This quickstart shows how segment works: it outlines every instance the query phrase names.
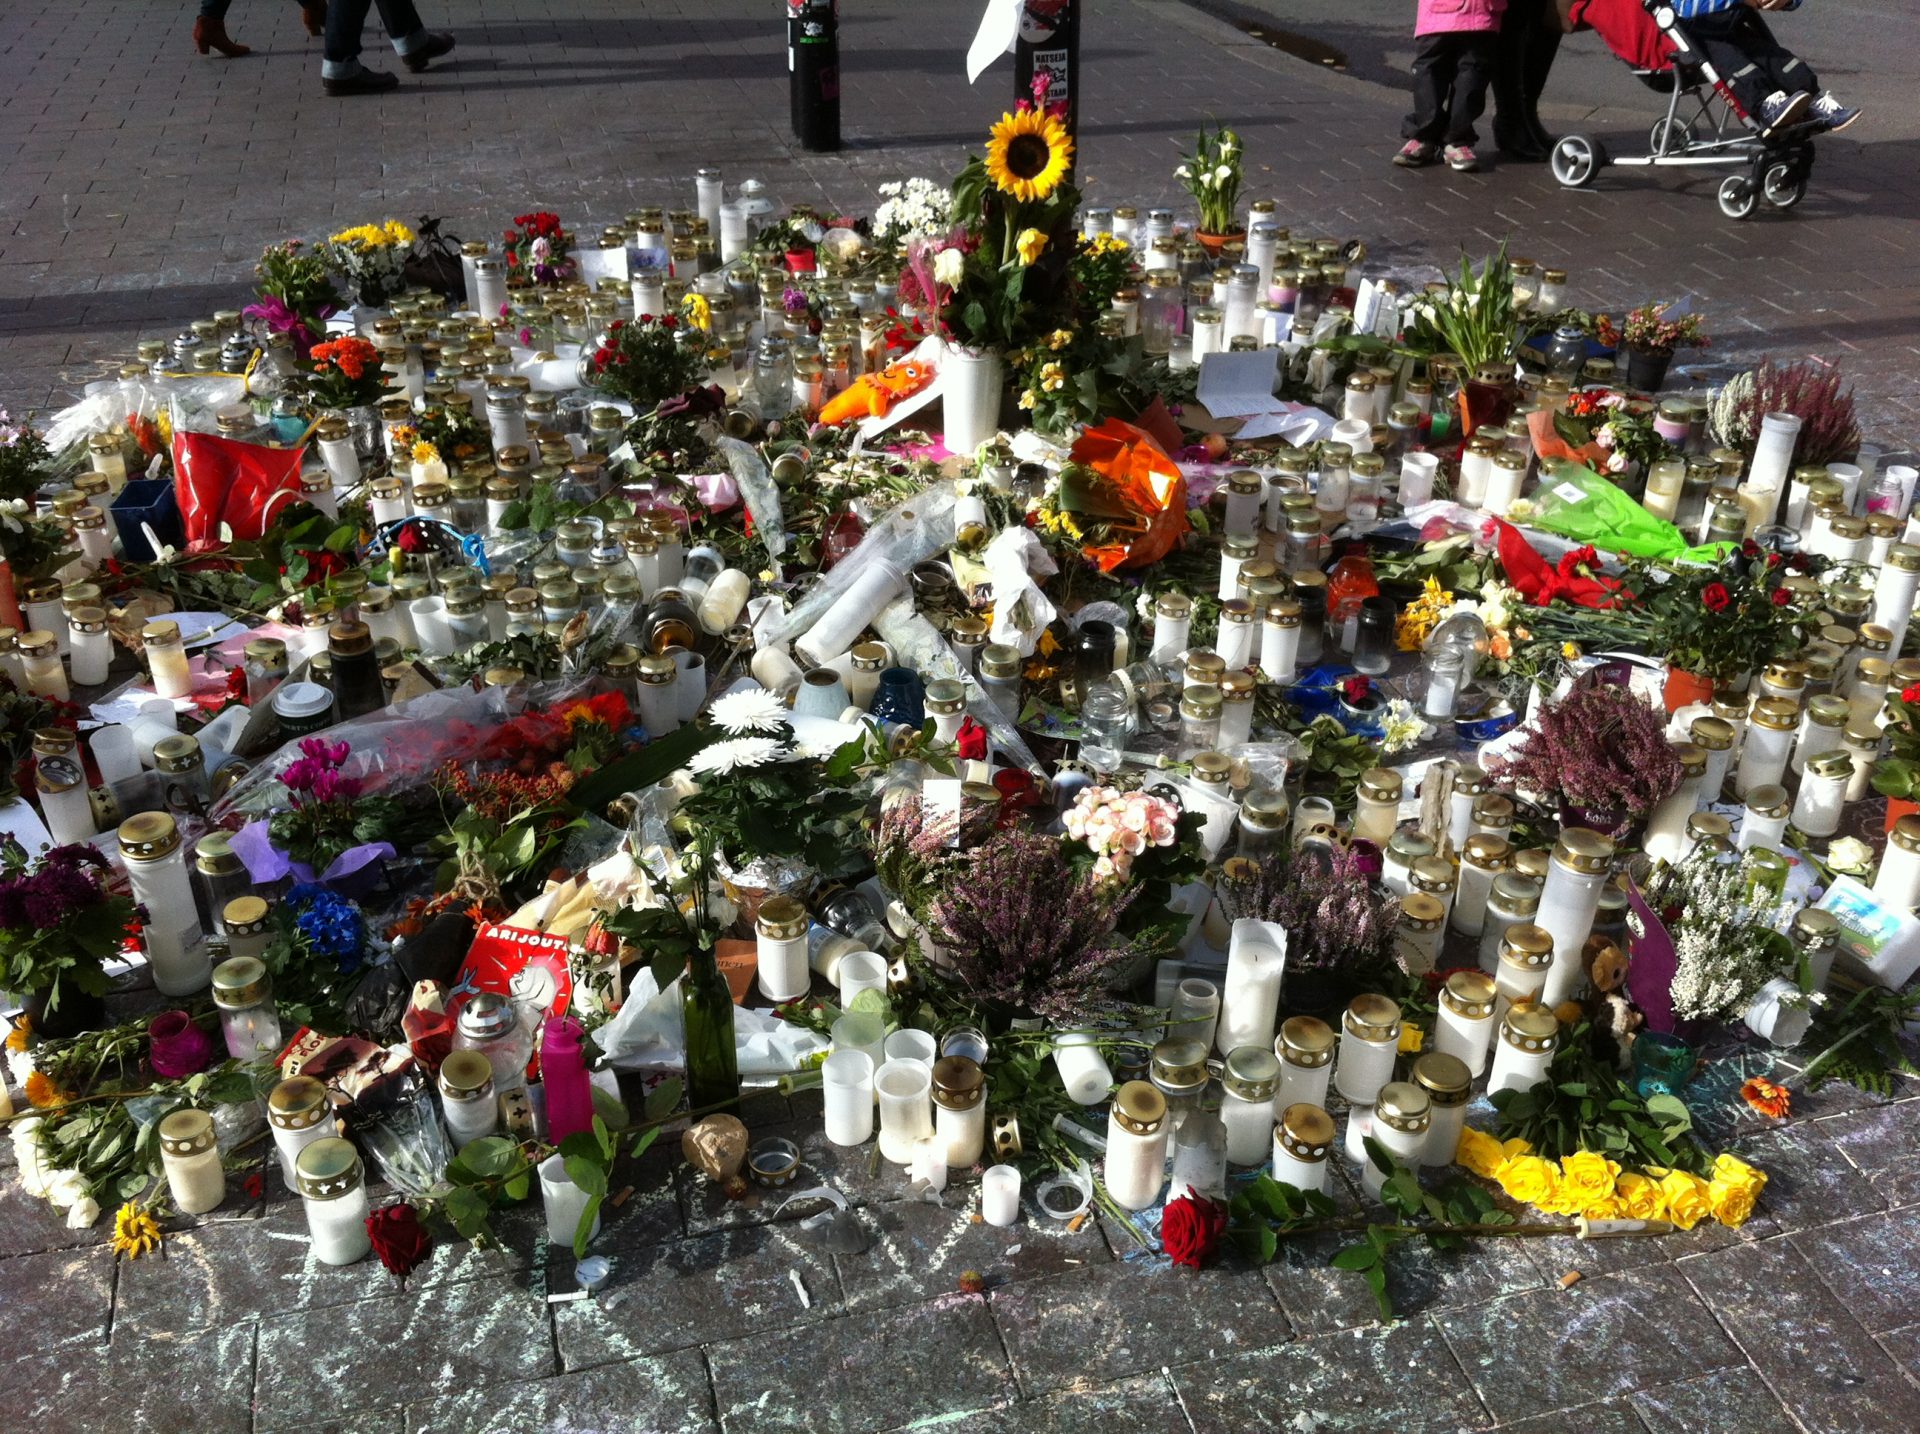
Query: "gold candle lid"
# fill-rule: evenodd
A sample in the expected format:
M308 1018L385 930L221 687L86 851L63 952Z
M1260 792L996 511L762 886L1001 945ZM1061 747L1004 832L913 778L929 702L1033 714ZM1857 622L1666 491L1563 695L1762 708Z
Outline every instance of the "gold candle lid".
M1551 965L1553 953L1553 938L1545 928L1533 923L1521 923L1509 927L1502 940L1500 958L1503 964L1511 964L1530 970L1541 970Z
M1432 1101L1428 1091L1413 1082L1397 1081L1388 1083L1381 1088L1374 1103L1374 1115L1376 1122L1406 1133L1417 1133L1426 1129L1430 1123Z
M1336 1035L1328 1024L1314 1016L1293 1016L1283 1022L1275 1046L1276 1052L1286 1063L1305 1068L1316 1068L1332 1062Z
M228 958L213 969L211 981L213 998L216 1005L224 1009L241 1009L262 1003L270 994L270 983L265 962L250 956Z
M479 1099L491 1084L493 1079L492 1066L487 1056L479 1050L462 1049L451 1052L441 1063L438 1079L441 1090L456 1100Z
M145 812L130 818L119 826L117 836L123 855L129 859L147 861L161 859L179 848L180 838L176 822L170 814L162 812Z
M1310 1162L1324 1160L1330 1152L1335 1136L1335 1125L1328 1112L1316 1104L1295 1102L1282 1112L1277 1132L1282 1148L1295 1158Z
M1528 1053L1548 1053L1556 1048L1560 1024L1553 1012L1538 1004L1510 1007L1502 1021L1502 1036L1510 1044Z
M1496 983L1492 976L1478 970L1460 970L1450 974L1441 991L1441 1005L1468 1019L1485 1019L1492 1015L1496 997Z
M1451 1054L1435 1051L1418 1056L1412 1067L1413 1082L1427 1092L1433 1107L1451 1107L1465 1105L1470 1098L1472 1075L1465 1061Z
M1614 852L1614 843L1603 834L1583 827L1570 827L1562 830L1553 852L1554 859L1575 871L1587 874L1602 874L1609 868Z
M182 1109L161 1119L157 1133L163 1153L181 1156L197 1155L215 1149L216 1139L212 1117L207 1111L196 1109Z
M293 1076L279 1082L268 1096L268 1113L271 1124L283 1129L297 1130L317 1125L330 1112L327 1090L322 1081L310 1076Z
M303 1197L318 1201L339 1199L352 1193L362 1185L363 1173L359 1155L351 1141L337 1137L324 1137L304 1147L295 1160L296 1186Z
M1399 1005L1387 996L1370 993L1357 996L1346 1010L1343 1018L1345 1029L1363 1040L1378 1042L1397 1040L1402 1013Z
M1138 1135L1149 1135L1157 1131L1165 1117L1167 1108L1164 1095L1149 1082L1131 1081L1121 1085L1115 1095L1112 1109L1115 1121L1124 1129Z

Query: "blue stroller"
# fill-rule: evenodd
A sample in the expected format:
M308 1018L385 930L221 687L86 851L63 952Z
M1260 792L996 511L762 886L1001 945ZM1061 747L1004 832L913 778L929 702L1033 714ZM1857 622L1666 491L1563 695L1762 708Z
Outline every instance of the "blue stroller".
M1641 0L1640 5L1576 0L1570 17L1596 32L1651 90L1667 95L1667 111L1650 126L1646 155L1612 156L1598 138L1575 133L1560 138L1550 155L1550 168L1556 180L1566 188L1587 188L1608 165L1662 167L1730 166L1739 171L1723 179L1716 194L1721 213L1735 220L1748 219L1763 201L1772 208L1791 209L1805 197L1814 159L1812 137L1824 127L1816 122L1795 123L1766 134L1740 107L1704 55L1688 37L1668 0Z

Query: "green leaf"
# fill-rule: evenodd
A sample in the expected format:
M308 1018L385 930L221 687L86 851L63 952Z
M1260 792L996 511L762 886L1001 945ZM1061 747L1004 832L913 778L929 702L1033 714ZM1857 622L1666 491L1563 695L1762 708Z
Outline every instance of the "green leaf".
M1334 1255L1330 1262L1333 1267L1353 1271L1367 1270L1376 1266L1382 1257L1380 1251L1371 1244L1362 1244L1345 1248Z
M614 797L651 786L686 763L714 739L716 734L701 726L688 724L603 767L597 772L583 779L569 791L568 800L579 809L599 813Z
M1376 1301L1377 1308L1382 1320L1391 1320L1394 1315L1394 1308L1387 1290L1386 1273L1384 1265L1376 1265L1365 1270L1363 1274Z
M643 1106L645 1118L649 1120L660 1120L678 1108L683 1094L683 1083L677 1076L664 1079L645 1095Z
M520 1158L517 1146L505 1136L487 1136L471 1142L462 1149L455 1163L464 1166L481 1179L496 1179L506 1175Z
M593 1236L595 1224L604 1198L603 1194L592 1194L583 1208L580 1220L573 1239L573 1251L577 1259L585 1257L588 1246Z

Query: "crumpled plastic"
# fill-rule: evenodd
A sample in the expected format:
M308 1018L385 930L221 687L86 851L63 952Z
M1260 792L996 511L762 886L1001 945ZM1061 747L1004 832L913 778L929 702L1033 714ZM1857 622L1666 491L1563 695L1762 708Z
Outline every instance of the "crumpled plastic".
M788 540L778 489L771 476L769 467L753 447L735 438L722 435L715 444L726 458L730 472L751 517L755 534L765 546L771 558L777 560L788 548Z
M825 573L823 578L772 626L764 640L767 645L785 645L809 630L875 561L884 561L904 572L950 547L954 539L955 484L945 479L908 498L870 526L855 550Z
M1601 548L1656 560L1708 563L1719 561L1727 544L1689 545L1674 524L1655 516L1605 478L1587 468L1565 460L1553 460L1545 465L1546 475L1531 498L1536 508L1529 524Z
M684 1069L686 1046L679 979L661 992L649 968L634 969L629 990L620 1012L595 1031L595 1039L611 1064L622 1069ZM778 1075L800 1069L809 1056L826 1052L831 1044L824 1036L765 1013L735 1005L736 1060L741 1075Z
M1059 568L1034 533L1024 526L1005 528L989 544L982 558L991 576L994 594L994 612L988 640L1015 647L1023 657L1032 655L1041 634L1057 615L1057 608L1034 580L1053 576Z

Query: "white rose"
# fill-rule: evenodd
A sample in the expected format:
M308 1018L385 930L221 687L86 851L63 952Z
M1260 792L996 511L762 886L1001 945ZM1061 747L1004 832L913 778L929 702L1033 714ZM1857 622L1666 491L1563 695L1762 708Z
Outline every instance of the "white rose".
M97 1222L101 1215L100 1207L92 1197L84 1197L69 1207L67 1217L67 1227L71 1229L88 1229Z
M951 288L957 286L964 276L965 256L959 249L948 248L940 250L934 259L934 275L937 282Z
M51 1173L46 1176L44 1198L58 1209L67 1209L87 1197L88 1184L76 1169L63 1169Z

